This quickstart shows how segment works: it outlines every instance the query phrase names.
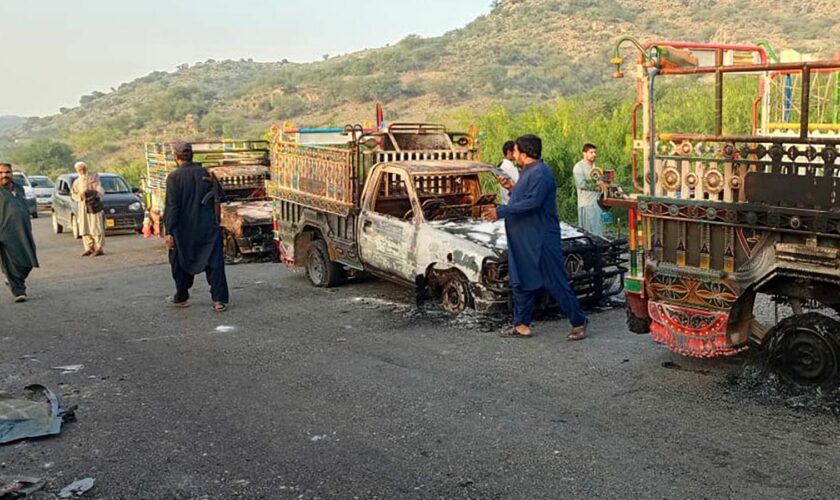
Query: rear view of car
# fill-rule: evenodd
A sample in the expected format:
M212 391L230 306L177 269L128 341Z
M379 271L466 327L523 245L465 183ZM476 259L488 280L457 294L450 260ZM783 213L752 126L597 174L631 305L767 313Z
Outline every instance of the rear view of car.
M54 189L54 183L46 176L34 175L28 177L36 197L37 207L41 209L47 209L51 208Z

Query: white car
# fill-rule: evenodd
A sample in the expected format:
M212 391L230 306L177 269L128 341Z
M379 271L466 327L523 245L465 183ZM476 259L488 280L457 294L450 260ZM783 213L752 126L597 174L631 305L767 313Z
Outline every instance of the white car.
M13 181L23 187L26 198L26 200L30 215L34 218L38 218L36 195L28 178L25 173L18 171L13 171Z
M40 175L32 175L28 177L32 188L35 194L38 208L51 208L54 189L54 184L49 177Z

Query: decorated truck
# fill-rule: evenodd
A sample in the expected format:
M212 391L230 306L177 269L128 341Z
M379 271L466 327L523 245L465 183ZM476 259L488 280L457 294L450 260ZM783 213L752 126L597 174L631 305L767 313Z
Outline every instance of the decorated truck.
M629 207L631 225L630 270L624 282L629 330L651 334L654 339L680 354L701 357L733 355L747 349L751 342L764 347L767 359L785 380L798 384L835 385L840 379L840 324L831 314L840 310L840 170L837 160L840 143L840 60L771 62L765 45L744 46L669 42L640 43L627 37L616 48L616 77L622 77L620 46L629 42L636 47L637 100L632 113L632 179L639 194L628 197L615 195L614 186L602 181L606 205ZM661 130L658 125L657 83L679 76L689 79L692 85L710 85L714 99L710 106L712 131ZM738 130L725 130L724 119L731 111L726 105L744 103L745 99L727 99L730 81L753 91L746 110L751 119ZM770 325L759 322L752 312L757 296L764 294L789 305L793 315ZM637 110L641 110L641 131L637 126Z
M313 286L329 287L341 284L350 273L365 272L416 289L418 299L438 297L445 310L456 315L468 308L484 311L508 308L508 276L504 222L489 223L481 220L482 209L494 205L497 193L482 190L481 177L489 174L491 166L481 162L475 134L451 133L439 124L393 124L383 129L365 129L358 125L339 130L278 130L272 148L272 174L268 191L274 202L274 224L281 258L287 265L304 267ZM570 281L582 302L593 303L620 292L626 240L610 241L562 223L563 249Z
M253 257L271 255L276 251L273 239L271 200L266 197L265 183L269 177L269 142L264 140L226 141L192 142L194 161L206 167L221 186L224 195L220 205L220 222L223 232L226 261L235 262L243 256ZM146 156L147 170L144 182L147 209L151 220L155 227L160 227L165 206L166 177L177 167L172 149L173 143L146 143Z

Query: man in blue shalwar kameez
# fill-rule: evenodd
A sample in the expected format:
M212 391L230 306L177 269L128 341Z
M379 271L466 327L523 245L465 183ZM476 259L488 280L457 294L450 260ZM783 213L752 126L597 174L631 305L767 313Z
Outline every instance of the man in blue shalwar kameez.
M191 144L179 141L173 148L178 168L168 175L166 182L166 197L164 217L167 231L166 244L168 249L172 275L176 286L176 293L170 299L173 305L180 307L188 307L189 291L193 284L195 275L204 272L209 284L214 311L221 312L227 309L229 293L225 272L221 230L219 226L215 205L217 194L214 179L204 167L192 162L193 152Z
M525 135L516 140L514 153L516 163L521 169L520 179L513 190L508 204L491 209L484 215L487 220L505 219L508 247L510 282L514 305L514 326L502 336L528 337L532 334L531 328L536 300L543 288L549 293L571 322L572 329L567 338L571 340L585 339L587 319L568 280L565 272L560 229L556 203L556 185L552 171L541 159L541 139L534 135Z

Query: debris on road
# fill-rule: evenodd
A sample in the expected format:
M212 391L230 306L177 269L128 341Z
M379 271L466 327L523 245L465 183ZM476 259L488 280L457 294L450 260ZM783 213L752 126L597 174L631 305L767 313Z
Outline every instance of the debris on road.
M75 481L61 490L58 495L61 498L68 498L81 496L88 491L93 488L95 482L94 478L90 477Z
M27 438L59 434L63 422L75 420L74 407L67 409L62 408L57 396L43 385L33 384L24 388L31 393L25 399L15 398L9 393L0 391L0 444L7 443ZM44 397L40 400L36 399L38 395Z
M76 373L80 371L84 368L84 364L75 364L73 365L55 366L51 369L61 370L63 374Z
M236 328L237 327L226 325L221 325L215 328L215 332L226 333L233 332Z
M14 476L6 477L0 476L0 500L8 500L20 498L28 496L44 487L45 481L39 478L23 476Z

